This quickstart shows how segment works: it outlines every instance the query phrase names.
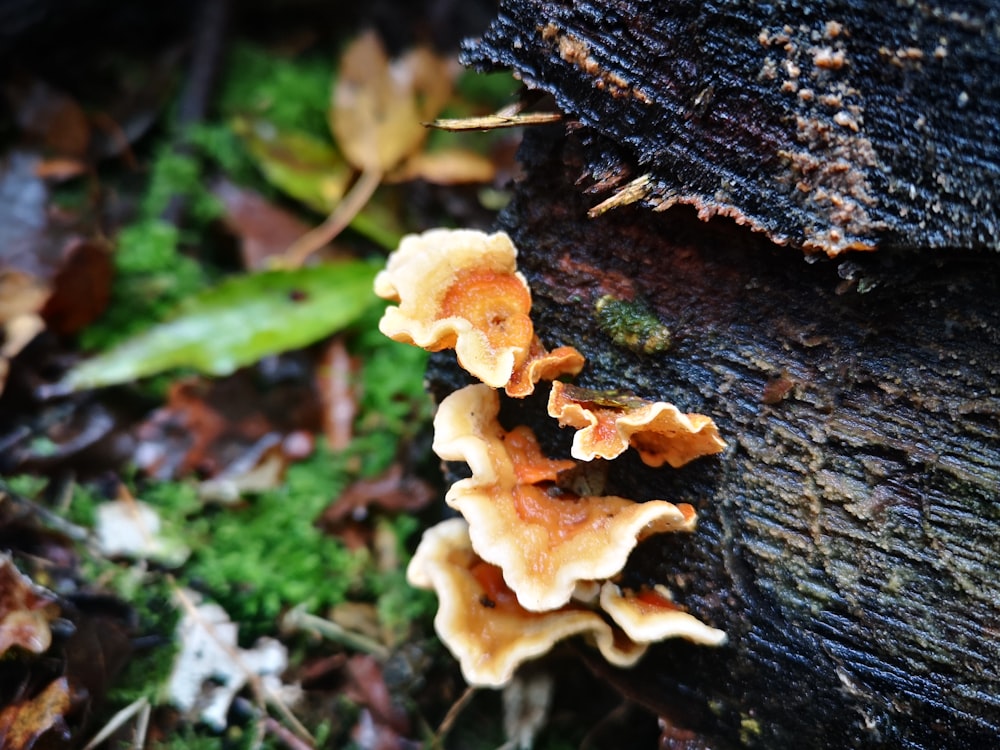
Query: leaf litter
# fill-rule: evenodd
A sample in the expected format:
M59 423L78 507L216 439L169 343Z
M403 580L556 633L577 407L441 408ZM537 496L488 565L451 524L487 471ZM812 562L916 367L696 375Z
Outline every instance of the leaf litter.
M455 223L482 223L502 200L497 180L511 170L512 139L473 140L424 130L423 123L442 115L474 116L497 110L512 90L508 80L482 99L455 87L456 62L418 45L391 58L373 33L349 38L339 64L314 34L304 45L327 54L300 57L238 42L223 77L218 116L171 133L173 114L163 115L170 48L111 86L121 100L95 108L87 94L32 78L22 80L16 105L28 140L3 156L15 220L20 268L0 257L0 278L19 307L5 322L4 350L13 386L0 399L0 467L32 467L43 475L15 477L17 507L29 508L33 561L0 590L20 593L7 633L32 632L39 655L11 642L18 659L0 664L0 730L3 747L29 747L57 736L69 746L95 746L131 735L136 746L183 746L225 734L241 748L259 740L285 747L414 747L447 739L429 729L444 720L458 748L488 699L463 692L460 676L431 636L432 598L407 586L403 574L418 529L436 519L437 467L427 451L430 405L421 385L425 355L385 342L374 328L383 306L371 296L372 255L397 245L399 236L442 221L426 214L428 183L439 183L449 206L475 205L475 212L444 217ZM510 708L510 737L523 745L545 736L539 719ZM323 235L295 248L318 215L326 216ZM0 512L5 540L25 522ZM499 737L501 711L492 711L492 736ZM62 658L62 673L48 671L52 657ZM11 561L25 559L15 544Z

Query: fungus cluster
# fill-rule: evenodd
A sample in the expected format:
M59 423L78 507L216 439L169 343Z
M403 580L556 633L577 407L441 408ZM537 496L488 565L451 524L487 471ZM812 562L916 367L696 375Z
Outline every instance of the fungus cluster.
M445 502L461 515L427 530L406 572L412 585L433 589L440 598L435 630L459 661L466 680L472 685L499 686L509 681L518 665L549 650L559 639L584 634L611 664L628 666L636 662L651 643L676 636L710 646L722 643L726 635L675 606L665 586L636 591L623 590L616 581L637 542L653 534L694 530L697 518L691 505L655 500L639 503L618 496L580 494L559 482L585 461L613 458L632 446L649 466L678 466L726 447L710 417L682 413L674 405L567 385L555 379L580 373L585 358L570 346L548 351L535 332L530 316L531 298L526 279L516 270L516 249L506 233L486 234L470 230L435 230L405 237L375 281L375 293L399 304L387 308L379 329L391 338L435 351L454 347L460 365L483 382L453 392L440 403L434 422L434 450L442 460L467 462L472 475L453 484ZM528 396L540 381L553 381L547 410L562 426L576 427L571 460L546 458L530 428L521 425L507 431L498 421L500 387L511 397Z
M517 250L505 232L488 235L478 231L438 229L404 237L398 249L390 255L385 269L377 275L373 286L377 295L400 304L388 308L378 326L389 338L433 351L454 348L461 367L492 388L506 388L511 396L522 397L531 394L538 380L576 374L583 368L584 358L572 347L561 347L550 354L536 337L530 317L531 297L526 280L516 269Z
M553 382L548 403L548 414L557 419L560 425L577 428L570 454L575 458L588 461L596 458L613 459L630 447L636 449L642 461L649 466L658 467L666 462L676 469L699 457L720 452L726 447L711 417L694 413L683 414L674 404L651 401L617 393L587 389L559 382Z

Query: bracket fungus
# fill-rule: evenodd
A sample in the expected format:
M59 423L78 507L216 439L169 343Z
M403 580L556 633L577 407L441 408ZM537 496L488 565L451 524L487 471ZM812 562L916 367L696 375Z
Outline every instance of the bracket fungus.
M646 645L632 642L594 610L575 604L544 612L531 612L522 607L513 593L505 584L498 568L483 561L472 549L466 522L454 517L426 531L408 567L407 578L412 585L435 590L439 600L439 608L434 621L437 634L459 661L464 678L471 685L499 687L507 683L521 663L546 653L560 640L579 634L586 634L610 663L624 667L633 665L645 653Z
M471 385L449 395L441 403L434 421L434 451L444 460L465 460L473 475L452 485L445 501L468 520L473 548L485 560L501 568L507 585L516 593L519 603L529 611L553 610L569 601L578 582L610 578L620 572L633 548L643 538L656 533L693 530L697 520L692 506L656 500L641 503L615 496L579 496L556 486L558 472L575 466L575 462L544 458L532 431L523 425L508 432L498 422L499 398L496 392L483 385Z
M525 279L516 269L517 250L508 236L502 232L488 235L480 231L436 229L403 238L398 249L389 256L386 268L377 275L374 284L375 294L400 304L387 308L379 324L380 331L394 340L416 345L431 351L454 348L461 366L486 384L496 388L505 387L515 368L527 359L535 334L530 317L531 295Z
M693 531L697 517L691 505L655 500L638 503L577 481L583 465L576 460L547 458L527 425L507 430L499 423L499 387L517 399L531 394L539 380L554 380L547 411L562 424L577 427L572 453L575 459L614 458L632 444L647 464L680 466L698 456L721 451L725 447L710 417L680 413L675 406L566 385L554 379L581 372L585 357L568 345L548 351L533 330L530 289L516 267L517 250L507 235L465 230L433 230L404 238L374 282L377 295L399 304L388 307L378 327L389 338L435 351L454 347L460 366L483 382L451 393L440 404L434 420L434 450L443 460L467 462L472 475L453 484L444 500L464 517L448 520L426 531L406 572L411 585L435 590L440 601L434 629L459 661L465 679L472 685L499 687L509 682L520 663L549 651L560 639L584 633L612 665L632 666L652 643L672 636L717 646L726 636L673 605L668 592L622 592L611 579L621 573L632 550L645 537L662 532Z
M537 336L533 339L527 358L514 371L505 387L507 395L516 398L521 398L533 393L535 385L541 380L552 381L559 377L579 374L585 363L584 357L574 347L562 346L550 351L546 350Z
M574 458L587 461L597 458L612 459L621 454L630 446L636 449L644 463L656 468L667 462L676 469L699 457L721 452L726 447L712 418L700 414L680 412L675 405L664 402L652 402L631 396L582 388L554 381L548 403L548 414L559 421L560 426L571 426L578 430L574 436L571 453Z
M673 603L671 595L665 587L658 586L653 589L636 593L623 591L613 581L603 583L600 593L600 606L626 634L633 641L639 643L653 643L667 638L678 637L704 645L720 645L726 641L726 633L705 624Z

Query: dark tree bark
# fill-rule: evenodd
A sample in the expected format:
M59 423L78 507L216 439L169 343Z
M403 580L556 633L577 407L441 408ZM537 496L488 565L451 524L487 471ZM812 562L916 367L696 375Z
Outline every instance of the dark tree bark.
M586 169L602 196L644 175L634 195L652 208L692 202L706 216L722 212L767 233L773 240L834 254L846 249L882 246L1000 248L1000 10L994 2L874 3L861 0L818 0L803 2L601 0L568 3L549 0L508 0L484 38L467 49L467 59L481 67L502 66L514 69L528 85L552 93L561 109L607 139L593 138L586 148Z
M574 137L533 133L522 150L527 173L502 223L520 249L520 263L533 290L535 327L548 345L574 344L589 360L577 383L594 388L622 388L714 417L730 448L677 471L644 467L631 452L609 463L608 492L640 500L659 498L696 505L700 528L691 537L653 536L633 554L625 580L667 583L690 611L729 634L730 645L715 649L672 643L656 648L636 671L618 674L623 689L683 727L700 731L711 741L758 747L986 747L1000 735L1000 580L996 574L1000 510L1000 268L995 257L958 252L945 264L923 257L881 256L858 262L805 264L795 251L779 248L727 220L701 223L689 208L660 215L630 207L592 221L573 182L585 158ZM668 352L650 355L614 344L614 331L602 330L595 302L606 295L642 302L670 329L674 343ZM545 395L505 405L504 420L533 425L551 455L568 455L569 435L546 416ZM447 365L432 374L441 393L459 385Z
M501 221L520 249L519 262L532 287L536 327L547 346L574 345L588 358L578 383L593 388L622 388L714 417L729 448L678 470L646 468L631 452L609 463L607 491L641 500L660 498L696 505L701 523L694 535L652 537L637 548L625 572L626 584L665 582L692 613L729 634L729 645L716 649L675 642L658 645L634 671L611 670L583 656L624 691L713 747L989 747L1000 737L1000 580L996 574L1000 509L1000 256L973 248L996 245L995 205L974 204L928 181L928 163L897 153L890 178L866 168L867 213L882 229L846 230L812 201L780 189L781 157L754 165L745 149L818 153L766 112L747 142L747 110L724 65L707 74L692 54L715 38L715 26L691 21L687 46L674 15L728 17L721 5L670 4L670 13L643 27L620 19L641 4L624 2L588 5L509 1L475 57L512 65L533 85L547 89L584 124L532 130L521 151L525 172ZM696 197L700 209L727 179L732 189L715 207L766 229L770 238L727 217L700 222L694 207L677 206L659 214L638 203L588 219L593 200L580 176L634 175L655 168L657 189ZM604 88L543 33L551 17L560 32L587 39L590 53L635 88L635 33L666 34L659 53L647 55L660 77L642 91L670 117L646 119L649 105L606 77ZM607 295L632 303L670 329L669 350L646 353L641 331L603 318L595 303ZM550 455L568 455L569 434L545 416L545 394L505 404L502 419L533 426ZM838 225L849 236L883 244L879 251L811 262L769 238L806 245ZM994 123L988 124L977 147L968 133L954 139L949 174L996 175ZM894 105L883 92L882 110L866 104L863 133L885 159ZM436 355L431 375L439 396L461 383L450 357ZM855 71L875 31L852 24L848 52ZM694 95L715 80L715 94L705 113L683 116ZM892 179L915 180L917 198L907 199L890 187ZM904 61L892 75L915 86L921 71ZM778 97L748 85L756 107L775 107ZM952 203L940 214L917 205L933 194ZM957 123L954 113L935 121L940 143ZM932 26L959 22L923 9L920 17ZM894 57L905 33L893 27L887 47ZM763 206L765 183L774 184L774 206ZM683 69L691 78L684 87L670 77ZM667 144L650 158L649 139ZM994 26L969 32L993 39ZM923 218L898 216L905 204ZM737 13L747 34L759 28ZM995 194L995 179L976 188ZM970 41L963 65L977 56ZM996 113L996 94L984 110ZM947 244L949 253L925 252Z

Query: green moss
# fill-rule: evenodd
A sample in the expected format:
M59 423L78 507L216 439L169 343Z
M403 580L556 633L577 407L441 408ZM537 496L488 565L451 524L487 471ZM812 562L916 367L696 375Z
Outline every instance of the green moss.
M229 54L217 105L221 114L227 118L237 115L262 116L280 128L292 128L330 139L327 117L331 86L332 65L328 57L307 55L291 58L280 57L276 53L248 43L235 44Z
M74 485L72 499L65 511L65 515L70 522L86 528L92 528L95 523L97 506L104 500L96 490L85 485Z
M179 233L176 228L157 219L151 219L130 225L119 233L115 256L116 276L110 304L104 315L81 334L81 346L86 350L99 350L107 348L161 319L182 300L205 286L206 274L195 260L178 252Z
M185 482L155 482L144 486L141 491L141 500L155 507L161 516L179 521L202 510L202 504L195 485Z
M43 477L28 475L17 475L6 478L0 478L0 491L6 490L18 495L32 499L38 497L47 484L47 480Z
M668 328L643 301L630 301L606 295L596 301L594 308L596 320L601 330L617 345L637 353L652 354L667 351L671 345L671 335Z
M143 696L155 701L171 672L178 646L172 638L181 614L174 604L170 587L163 577L151 574L136 568L115 568L104 576L112 590L133 608L138 620L137 634L141 636L158 636L164 640L159 645L143 650L136 651L109 691L108 699L111 703L125 706Z
M424 387L424 375L429 354L422 349L393 341L384 336L377 328L377 321L384 309L384 305L376 305L366 320L360 321L358 334L351 349L362 359L360 406L362 415L359 421L359 432L364 435L385 432L400 438L410 438L429 423L433 408L431 400Z
M211 193L204 177L203 168L198 158L188 153L180 153L170 145L163 145L157 150L151 165L149 182L142 206L142 215L147 219L153 219L162 215L177 196L183 196L186 200L187 219L199 226L219 217L222 213L221 204Z
M243 141L235 131L231 123L213 123L200 124L190 129L187 134L189 141L196 146L202 156L213 163L233 182L250 187L270 197L277 194L262 177L249 155Z
M437 608L437 599L432 592L412 587L406 580L405 570L410 557L406 550L406 542L420 527L419 519L409 515L400 515L393 518L382 518L379 523L391 530L397 542L396 553L400 560L398 569L387 571L372 571L367 582L368 587L375 597L379 621L388 634L391 643L400 643L412 635L415 623L429 624Z
M104 349L145 328L162 317L182 300L205 286L210 277L195 259L182 253L180 248L184 238L178 228L160 218L175 197L186 199L190 222L199 229L220 215L220 205L209 191L199 162L191 156L178 155L172 148L161 147L153 160L147 191L141 205L140 217L118 233L114 258L116 274L109 306L100 320L86 329L81 336L81 345L88 350Z
M188 539L194 551L182 577L193 585L208 589L233 620L242 623L241 635L249 637L272 629L283 607L303 604L310 613L343 601L349 592L358 588L370 556L347 550L339 541L316 528L315 519L348 483L347 454L335 455L321 444L309 459L290 467L284 485L251 498L244 506L203 512L187 521Z

